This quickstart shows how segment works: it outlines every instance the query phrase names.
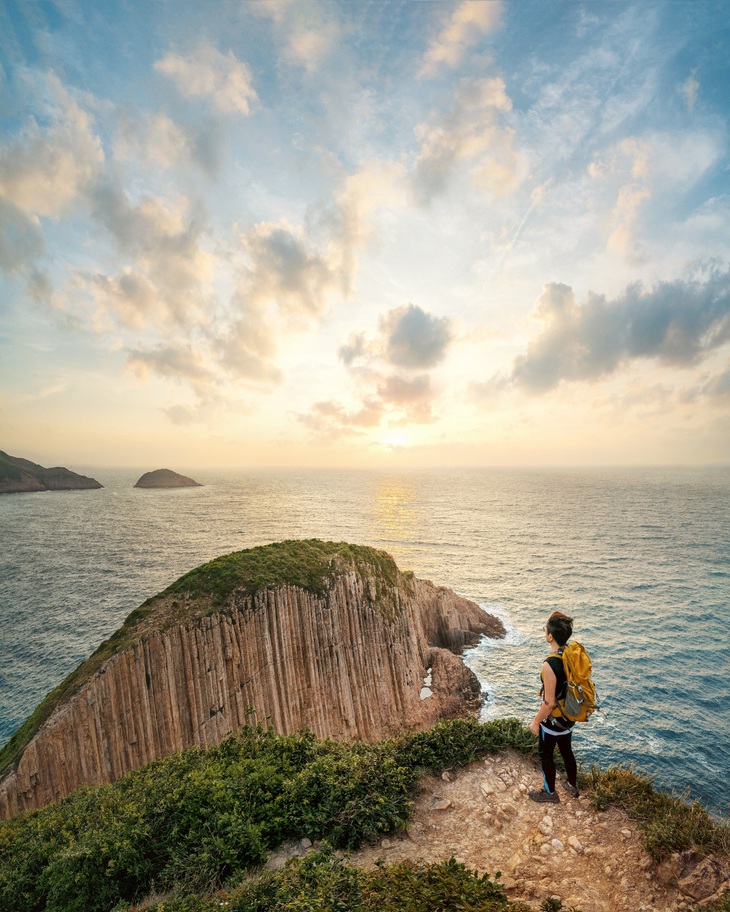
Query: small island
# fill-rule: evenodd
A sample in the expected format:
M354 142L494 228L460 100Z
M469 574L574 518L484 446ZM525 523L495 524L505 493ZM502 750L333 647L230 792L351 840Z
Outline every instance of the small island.
M81 475L62 467L46 468L23 458L11 456L4 451L0 451L0 494L68 490L99 489L103 487L96 479Z
M200 483L188 477L167 469L160 469L143 474L133 487L140 488L173 488L197 486L202 486Z

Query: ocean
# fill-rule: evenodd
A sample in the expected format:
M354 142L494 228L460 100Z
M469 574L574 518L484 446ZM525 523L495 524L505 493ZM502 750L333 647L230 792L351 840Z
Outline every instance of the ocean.
M554 609L574 617L574 636L590 651L602 709L575 731L574 746L580 763L631 765L669 791L702 800L717 817L729 817L730 777L730 468L368 471L330 470L189 471L204 487L168 490L138 490L132 486L142 471L84 467L105 486L102 490L0 496L0 744L5 743L38 702L120 625L129 612L190 569L221 554L284 539L316 538L370 545L390 552L400 567L471 598L502 619L508 631L503 640L484 640L464 656L487 692L482 718L515 716L527 724L536 710L540 664L546 652L542 625Z

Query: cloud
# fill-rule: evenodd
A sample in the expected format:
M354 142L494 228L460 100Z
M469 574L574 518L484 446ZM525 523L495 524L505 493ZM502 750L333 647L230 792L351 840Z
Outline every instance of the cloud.
M348 411L343 405L334 400L320 401L313 404L308 412L295 414L297 421L320 438L326 440L336 440L345 436L360 435L364 429L380 426L384 411L382 403L367 398L358 409Z
M283 46L283 58L288 62L302 67L309 73L315 72L336 48L340 48L342 35L339 23L332 18L331 9L316 3L300 4L293 0L280 0L273 2L266 0L256 0L250 7L251 11L260 16L271 19Z
M429 423L434 420L433 407L435 396L430 377L424 370L435 367L445 359L453 338L452 323L447 317L435 317L414 304L410 303L389 311L379 319L377 332L370 338L365 332L353 333L339 349L339 357L356 384L359 407L349 409L335 400L315 403L308 412L297 416L301 423L319 435L331 438L350 435L361 427L394 426Z
M294 227L287 219L259 223L240 235L239 242L247 263L241 272L239 301L245 300L248 306L274 305L279 312L297 324L307 323L320 317L335 297L347 298L350 294L359 254L372 235L372 221L381 209L403 206L407 196L405 170L401 165L366 162L354 174L346 176L328 201L311 205L302 224Z
M25 213L9 200L0 197L0 268L9 275L24 273L42 254L45 246L42 232L37 219Z
M195 423L201 419L200 409L198 408L185 405L176 405L162 409L173 424L180 426Z
M46 124L32 118L15 139L0 149L0 197L27 214L57 218L67 213L81 200L100 173L105 158L101 141L94 131L92 117L74 101L55 76L50 75L46 81L51 100L50 112Z
M433 420L432 405L433 393L429 374L423 374L412 378L407 378L397 375L390 376L378 385L377 389L381 402L398 407L403 413L398 423L427 423Z
M59 381L52 385L44 388L34 393L29 393L20 397L20 401L29 402L40 401L63 393L67 390L68 386L67 382Z
M112 314L121 325L130 328L142 329L152 323L164 323L168 310L158 290L148 277L126 268L122 273L116 276L110 276L102 273L86 274L79 278L89 291L96 310L95 318L98 329L103 325L105 317Z
M369 339L365 333L353 333L339 351L340 358L348 368L353 368L357 362L366 363L372 368L379 364L385 367L396 367L417 370L434 367L443 361L453 338L452 321L447 317L435 317L415 304L409 303L390 310L379 319L377 334Z
M214 338L212 345L220 365L232 375L238 378L251 381L260 386L270 388L280 384L283 378L281 371L274 365L273 360L276 354L276 339L274 333L272 320L267 320L265 314L243 305L239 308L243 315L227 329Z
M456 7L439 35L430 45L425 55L423 66L419 75L428 76L435 74L443 65L454 69L459 64L469 49L475 46L483 36L496 30L501 25L502 4L496 0L485 2L481 0L462 0Z
M533 313L542 324L542 330L530 343L526 353L516 357L510 377L513 383L530 391L541 392L555 387L562 381L581 381L611 375L622 366L635 360L652 358L666 364L683 367L698 363L709 353L730 340L730 271L721 272L714 263L698 268L696 277L684 281L660 282L647 292L640 284L630 285L621 296L609 301L604 296L592 293L580 307L571 287L553 282L546 285Z
M144 377L149 369L153 369L158 374L175 378L186 377L195 382L208 382L211 378L211 373L203 364L203 359L200 353L189 346L175 348L173 347L159 346L153 350L129 350L128 355L128 363Z
M226 144L229 139L227 125L218 117L211 115L198 117L191 123L181 124L162 112L145 115L123 111L117 115L117 127L114 145L114 157L116 161L134 164L144 163L145 171L150 171L150 164L162 169L174 169L172 173L180 173L179 166L193 163L209 177L215 179L220 175Z
M331 249L323 254L313 247L303 230L294 230L286 221L260 223L240 239L250 264L245 271L245 297L260 302L270 301L275 303L279 311L290 316L318 316L325 307L329 294L336 290L345 295L349 284L349 271L342 268L341 258Z
M119 117L118 134L114 149L114 157L121 161L151 161L162 167L169 167L192 157L191 141L187 130L163 113L156 113L142 117L121 113Z
M381 331L384 342L385 357L390 364L411 369L420 369L434 366L443 360L452 338L450 319L433 317L417 306L410 303L388 313L381 322Z
M600 185L617 176L624 181L618 188L609 221L610 233L607 240L607 249L625 256L633 263L641 262L644 255L643 247L636 236L636 229L642 205L653 196L649 186L652 179L654 151L650 142L630 137L623 140L603 157L594 159L589 165L587 171L589 177Z
M312 205L308 208L305 229L309 242L326 250L331 268L338 276L343 294L349 294L353 278L357 270L359 256L376 234L377 221L382 213L397 212L408 203L409 192L407 171L401 163L386 163L370 160L361 164L357 171L343 178L329 201Z
M711 398L730 398L730 366L724 370L710 377L703 385L701 389L702 394Z
M150 373L190 386L201 401L207 401L214 397L215 375L206 364L206 360L202 352L187 344L175 346L161 344L152 349L127 349L127 364L140 379L146 379Z
M426 203L445 190L456 166L466 166L474 186L497 197L511 193L526 176L526 163L516 150L514 130L502 124L502 118L511 111L512 105L503 80L497 76L483 79L462 81L448 110L439 109L431 113L429 120L416 126L415 133L420 146L413 179L417 198L421 203Z
M108 230L123 255L132 258L132 263L117 277L87 275L97 306L117 316L125 325L139 325L149 317L172 319L178 324L184 324L197 316L205 305L204 290L213 275L214 258L204 247L206 227L205 216L199 206L191 205L183 196L173 201L155 197L145 197L136 204L132 203L124 191L111 182L105 182L96 187L91 198L93 214L96 220Z
M207 43L201 45L194 54L186 57L170 53L153 64L156 70L171 79L184 97L209 101L221 112L248 115L257 99L257 95L253 87L251 70L245 62L241 61L230 51L225 54Z
M695 72L694 70L681 86L681 91L688 109L691 113L693 111L699 94L700 84L695 77Z
M117 321L121 326L139 330L154 327L171 343L153 352L134 352L129 363L140 372L151 372L188 384L200 399L210 394L199 373L200 363L182 357L178 338L197 339L198 351L204 353L208 380L220 386L229 378L263 389L271 389L282 383L283 373L276 363L279 339L286 333L305 330L317 323L334 299L348 297L359 248L369 237L368 217L387 199L396 174L402 175L402 170L367 166L344 180L328 206L312 207L302 225L292 225L287 219L259 223L239 232L233 243L209 253L210 239L205 213L182 197L174 201L148 196L134 202L111 180L99 184L92 197L94 216L107 228L122 254L132 261L117 275L77 273L77 283L86 289L94 308L97 328L108 328L103 321ZM192 420L198 411L186 407L167 414L173 421ZM221 300L222 288L232 287L227 301Z
M367 341L364 333L356 333L351 335L347 343L341 346L338 353L340 358L346 366L353 365L355 361L364 357L367 352Z
M306 29L293 31L289 37L285 56L292 62L301 65L310 73L316 71L324 60L337 45L341 33L337 23L329 22L316 29Z

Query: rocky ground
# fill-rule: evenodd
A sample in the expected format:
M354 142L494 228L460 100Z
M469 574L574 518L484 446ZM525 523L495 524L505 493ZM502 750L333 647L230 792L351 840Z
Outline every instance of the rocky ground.
M547 897L558 897L566 907L575 906L587 912L676 912L730 889L726 863L716 859L700 859L689 854L674 856L657 869L643 848L641 831L624 813L614 808L596 813L585 796L574 800L559 785L560 804L538 804L528 800L527 791L540 786L540 773L531 760L507 751L461 770L445 773L442 779L424 778L410 829L400 837L382 840L377 846L364 848L350 855L351 863L372 867L378 860L390 863L407 859L435 862L453 857L470 867L494 876L498 870L509 898L538 909ZM270 866L279 867L288 855L302 852L302 846L292 846L270 859Z

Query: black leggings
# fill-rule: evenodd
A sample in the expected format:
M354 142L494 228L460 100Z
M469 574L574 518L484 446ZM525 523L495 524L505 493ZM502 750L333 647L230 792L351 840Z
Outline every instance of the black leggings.
M540 727L539 749L544 782L546 791L551 792L555 790L556 769L554 761L554 749L557 744L564 763L568 781L572 785L577 786L577 764L572 749L572 731L553 735L545 732L545 728Z

